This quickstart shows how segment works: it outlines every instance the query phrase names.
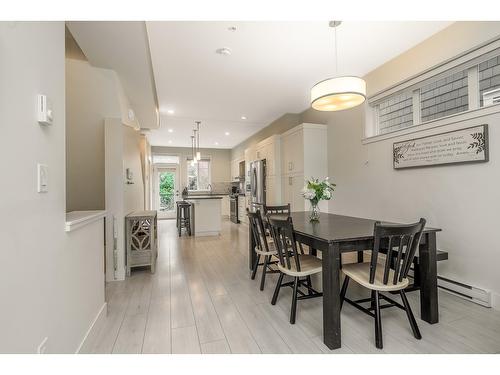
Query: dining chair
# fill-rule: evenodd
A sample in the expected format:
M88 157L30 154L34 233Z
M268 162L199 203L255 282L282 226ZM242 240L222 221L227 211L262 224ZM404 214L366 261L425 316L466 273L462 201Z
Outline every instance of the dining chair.
M271 235L273 239L279 261L277 267L280 273L272 299L271 304L275 305L281 288L286 286L293 287L292 302L290 316L290 323L294 325L296 318L297 300L313 298L322 296L323 294L313 289L312 284L311 275L322 272L322 261L313 255L305 254L300 243L297 246L291 217L284 217L281 215L268 215L268 219L271 229ZM293 281L283 283L283 279L285 275L293 277ZM306 289L307 294L299 288L300 286Z
M285 214L290 215L291 210L290 207L290 203L289 203L285 205L269 206L264 204L264 216L267 217L269 213L270 214Z
M341 307L344 300L375 319L375 339L377 348L383 349L381 314L381 309L395 306L406 311L413 334L416 339L421 339L421 335L416 321L405 293L405 288L409 285L408 274L420 242L426 221L422 217L418 223L406 225L398 225L375 223L374 228L374 242L370 262L347 264L343 265L342 270L345 276L341 291ZM346 293L350 279L371 291L371 297L354 301L347 298ZM399 292L403 305L384 295L380 292ZM385 256L378 257L382 249L387 249ZM379 304L381 299L390 303L383 305ZM360 304L370 302L370 307L364 307Z
M270 232L270 227L269 223L267 219L268 215L275 214L291 216L290 215L291 212L290 203L287 204L283 205L276 205L272 206L266 205L263 206L264 218L264 226L266 230L266 234L268 237L268 241L272 243L273 241Z
M280 271L270 269L270 265L277 264L277 260L273 261L272 257L278 255L273 242L269 242L264 226L264 223L259 209L251 213L247 207L247 214L252 230L252 234L254 239L255 245L254 251L256 252L257 256L252 269L251 280L255 279L258 267L261 265L263 266L260 287L261 292L264 288L266 275L268 273L276 273ZM263 263L259 263L261 256L265 258Z

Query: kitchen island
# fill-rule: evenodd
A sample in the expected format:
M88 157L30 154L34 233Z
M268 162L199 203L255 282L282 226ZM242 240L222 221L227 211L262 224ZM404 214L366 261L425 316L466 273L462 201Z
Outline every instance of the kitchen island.
M185 200L191 203L192 231L195 236L213 236L220 235L221 231L221 210L222 196L218 195L192 195L185 198Z

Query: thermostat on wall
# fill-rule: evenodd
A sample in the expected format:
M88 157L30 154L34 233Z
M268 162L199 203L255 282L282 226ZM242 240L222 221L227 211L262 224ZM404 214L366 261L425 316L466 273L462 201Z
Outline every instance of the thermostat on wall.
M39 94L37 97L37 119L40 125L52 125L53 120L53 116L52 107L50 101L48 100L46 95Z

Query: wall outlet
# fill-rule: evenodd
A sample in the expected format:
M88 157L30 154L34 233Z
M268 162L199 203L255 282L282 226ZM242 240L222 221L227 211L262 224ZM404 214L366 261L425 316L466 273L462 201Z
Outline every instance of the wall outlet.
M39 345L37 349L37 354L45 354L47 346L48 338L49 337L45 337Z

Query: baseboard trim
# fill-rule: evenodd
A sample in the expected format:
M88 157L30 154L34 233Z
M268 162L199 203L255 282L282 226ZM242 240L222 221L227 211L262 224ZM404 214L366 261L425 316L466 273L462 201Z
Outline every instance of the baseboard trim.
M91 344L99 331L106 317L107 313L107 302L104 303L93 321L90 326L82 340L76 351L76 354L85 353L83 352L88 352L88 348Z
M491 307L496 310L500 310L500 294L497 293L492 291L491 294Z

